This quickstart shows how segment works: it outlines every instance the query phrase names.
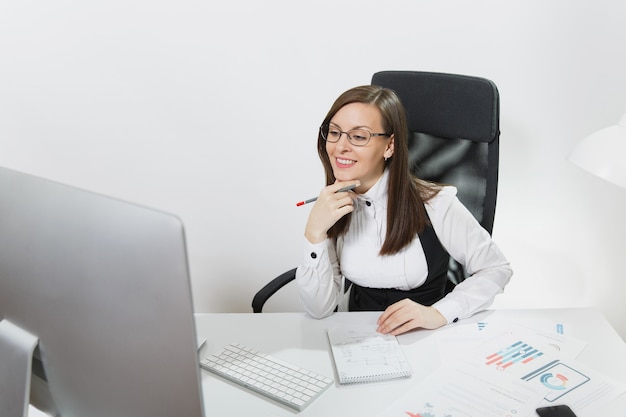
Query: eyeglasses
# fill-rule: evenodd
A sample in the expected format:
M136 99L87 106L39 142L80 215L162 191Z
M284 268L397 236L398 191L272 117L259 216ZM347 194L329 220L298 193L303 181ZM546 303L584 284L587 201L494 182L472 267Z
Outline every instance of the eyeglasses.
M343 133L345 133L350 143L355 146L366 146L372 137L377 136L391 136L391 134L385 133L373 133L364 129L356 129L345 132L336 127L325 124L320 127L320 132L323 139L328 142L335 143L339 141Z

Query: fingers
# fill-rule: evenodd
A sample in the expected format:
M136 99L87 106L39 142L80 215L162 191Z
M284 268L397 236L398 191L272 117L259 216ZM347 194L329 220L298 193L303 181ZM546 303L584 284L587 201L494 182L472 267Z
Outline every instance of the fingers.
M327 231L340 219L354 210L354 200L355 194L350 191L338 191L348 186L358 186L359 181L346 181L333 184L326 187L322 190L310 213L305 230L305 237L312 243L319 243L325 239Z
M400 309L401 309L402 305L401 303L408 299L405 299L391 305L383 312L377 321L377 324L380 326L389 321L390 317L394 314Z
M412 319L411 312L413 306L407 303L417 304L410 300L404 299L388 307L379 318L377 322L378 326L377 331L384 334L393 334L392 332L397 329L398 330L402 327L408 328L404 331L410 330L407 325Z
M442 326L446 324L446 320L437 309L431 306L424 306L409 299L404 299L388 307L379 318L377 322L378 326L377 331L384 334L398 335L417 328L434 329Z
M388 334L395 336L405 333L409 331L417 328L421 326L415 325L413 321L409 321L398 327L392 330L387 333Z
M350 181L338 181L331 185L327 187L330 193L347 192L356 188L361 185L359 180L352 180Z
M350 212L354 211L354 199L356 194L348 189L350 186L355 188L360 185L360 181L353 181L337 182L323 189L318 200L323 199L327 203L327 207L331 210L330 214L333 221L329 228L338 220Z

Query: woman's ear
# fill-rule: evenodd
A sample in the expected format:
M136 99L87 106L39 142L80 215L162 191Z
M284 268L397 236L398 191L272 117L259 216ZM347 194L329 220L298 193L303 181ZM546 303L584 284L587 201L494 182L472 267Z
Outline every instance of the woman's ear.
M394 135L391 135L389 143L387 145L384 155L385 160L389 159L393 154L394 152Z

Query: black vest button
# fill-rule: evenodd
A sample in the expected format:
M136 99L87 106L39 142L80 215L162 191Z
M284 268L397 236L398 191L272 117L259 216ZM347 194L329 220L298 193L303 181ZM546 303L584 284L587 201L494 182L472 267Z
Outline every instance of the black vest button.
M311 253L310 255L312 259L316 259L317 258L317 254L315 252L311 252Z
M365 204L369 207L373 204L369 201L366 201Z

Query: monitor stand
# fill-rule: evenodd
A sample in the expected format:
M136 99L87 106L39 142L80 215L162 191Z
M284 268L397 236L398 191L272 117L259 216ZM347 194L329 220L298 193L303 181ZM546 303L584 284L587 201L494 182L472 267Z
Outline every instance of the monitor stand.
M5 319L0 322L0 415L4 417L27 417L30 394L31 374L33 353L38 343L38 338Z

